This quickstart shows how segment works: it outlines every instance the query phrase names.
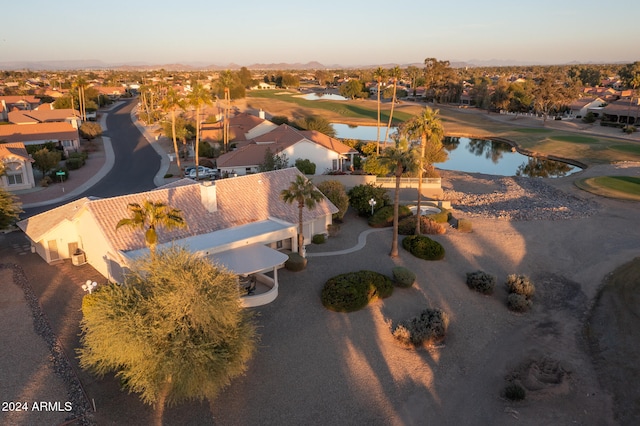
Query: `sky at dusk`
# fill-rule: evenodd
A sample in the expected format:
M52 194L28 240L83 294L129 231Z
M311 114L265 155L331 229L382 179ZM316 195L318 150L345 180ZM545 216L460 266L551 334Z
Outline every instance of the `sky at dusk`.
M13 1L0 5L3 22L0 28L0 63L20 61L97 60L110 64L147 64L196 63L207 65L270 63L303 63L317 61L325 65L357 66L361 65L422 63L427 57L453 61L484 61L494 59L513 63L544 64L562 64L572 62L632 62L640 59L640 28L637 18L640 14L640 0L620 0L609 4L600 0L546 0L526 1L498 0L480 1L474 0L318 1L232 1L186 0L168 2L161 0L112 0L101 2L81 0L33 0L28 2Z

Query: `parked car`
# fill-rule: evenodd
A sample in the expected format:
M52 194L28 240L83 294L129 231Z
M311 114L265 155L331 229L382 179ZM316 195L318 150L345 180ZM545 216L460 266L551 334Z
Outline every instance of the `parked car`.
M215 178L217 175L217 170L201 166L198 166L198 178ZM185 175L188 177L194 179L196 178L196 168L194 167Z

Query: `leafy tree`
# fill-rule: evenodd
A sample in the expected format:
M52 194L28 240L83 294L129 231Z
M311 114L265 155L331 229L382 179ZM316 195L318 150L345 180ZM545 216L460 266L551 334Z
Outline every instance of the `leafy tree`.
M164 203L147 200L141 205L137 203L129 203L128 208L130 213L130 217L121 219L116 226L116 231L122 227L128 227L136 229L145 230L145 242L148 247L153 258L157 243L157 233L156 228L162 227L168 229L180 228L187 226L180 210L168 206Z
M185 108L185 101L174 88L170 88L161 102L161 107L165 112L170 111L171 113L171 132L178 170L181 170L180 157L178 150L177 140L176 119L176 110Z
M312 162L308 159L296 159L295 163L295 167L297 168L303 173L307 175L315 175L316 169L316 164Z
M238 77L243 87L247 88L251 87L252 82L252 78L251 73L247 68L248 67L241 67L241 68L238 72Z
M249 312L241 307L236 275L183 248L173 247L159 252L156 257L146 256L132 265L123 285L109 283L84 297L82 305L81 348L77 350L81 367L101 377L114 371L125 389L139 394L142 401L156 406L155 423L161 425L165 405L171 405L190 400L212 400L236 377L244 373L256 347L256 328Z
M295 120L292 124L292 126L301 130L314 130L324 134L330 137L335 137L336 132L332 125L326 118L319 116L307 116L300 119Z
M357 98L361 98L367 96L364 88L364 84L358 79L350 79L339 87L339 94L344 97L351 99Z
M381 176L386 176L389 172L388 168L380 162L380 156L374 153L373 153L367 157L362 167L364 172L370 175Z
M0 188L0 230L7 228L19 219L19 214L23 212L20 208L21 204L16 196L3 188ZM0 177L4 175L6 170L4 164L0 161Z
M288 73L284 73L282 76L282 86L286 88L297 87L301 86L300 85L300 81L298 76Z
M397 138L394 147L389 147L384 150L381 160L388 166L389 170L393 172L396 178L394 197L393 222L393 231L392 244L390 254L391 257L398 257L398 235L399 213L399 206L400 180L404 172L411 171L415 171L420 164L415 152L411 149L407 140L403 139ZM420 222L418 215L418 227Z
M57 98L53 103L54 108L57 109L73 109L75 105L72 105L72 98L69 96L64 96Z
M508 89L508 84L505 79L501 78L496 85L494 91L490 96L490 103L495 109L500 110L507 110L509 106L511 98L511 94Z
M421 71L418 67L411 65L407 67L406 72L409 77L411 81L410 85L412 90L412 95L416 97L416 90L418 86L418 78L420 77Z
M349 202L352 208L354 208L360 216L371 216L371 207L369 202L372 198L376 202L375 209L379 209L390 204L390 201L386 189L381 186L377 186L371 183L369 183L362 185L358 185L350 189L347 194L349 197Z
M49 171L57 168L62 157L60 152L56 150L51 151L47 148L43 148L32 154L34 161L34 166L39 170L46 176Z
M78 130L80 134L80 136L88 140L91 140L102 135L102 128L99 123L93 122L84 122Z
M275 124L278 125L285 124L289 124L289 120L288 117L284 116L273 116L270 121Z
M334 220L342 221L349 205L349 198L346 192L345 186L341 182L334 180L329 180L318 183L316 187L340 210L332 216Z
M259 171L262 172L277 170L283 169L288 167L288 159L285 153L277 154L272 152L270 148L267 148L265 152L263 163L259 167Z
M439 114L439 110L434 110L429 107L425 107L421 114L413 118L404 124L403 132L410 138L414 138L419 137L421 141L421 148L418 168L418 194L416 216L417 214L416 235L420 235L420 222L422 189L422 181L425 161L429 164L434 161L439 160L443 160L442 156L446 157L442 141L444 137L444 129ZM397 147L399 142L396 142Z
M302 257L303 253L304 240L303 229L303 210L305 206L310 210L314 209L317 203L323 199L323 194L315 188L312 182L302 175L297 175L295 181L291 182L289 188L282 190L280 195L282 200L290 204L294 202L298 203L299 214L298 227L298 252Z

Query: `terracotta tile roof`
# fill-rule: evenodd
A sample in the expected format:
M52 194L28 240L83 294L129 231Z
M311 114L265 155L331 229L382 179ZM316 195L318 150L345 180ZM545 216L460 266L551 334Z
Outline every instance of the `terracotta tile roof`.
M236 226L265 220L271 217L295 224L298 220L298 204L287 204L280 199L280 191L287 188L300 172L295 168L280 170L214 181L217 201L217 211L209 212L203 205L201 195L201 185L189 179L184 179L151 191L103 199L82 199L22 221L18 225L33 239L41 238L53 225L64 220L72 220L82 207L93 216L99 228L98 232L111 242L113 249L125 251L140 249L146 247L143 233L138 230L127 228L121 228L116 232L116 225L120 219L129 217L128 203L141 203L147 200L165 203L174 208L180 209L187 224L186 228L170 230L162 229L158 231L158 243L161 244ZM313 210L303 209L303 221L313 220L321 216L335 213L338 209L325 197Z
M9 112L8 117L9 121L16 124L27 123L60 122L61 122L71 118L79 118L80 114L77 110L71 109L39 109L35 110L16 110Z
M351 154L349 153L357 154L358 151L346 145L339 140L328 136L320 132L316 131L301 131L302 134L306 136L306 138L319 144L327 148L340 154Z
M13 124L0 126L0 139L9 142L25 142L45 140L79 140L78 131L70 124L66 122L51 122L49 123L25 124Z
M18 142L16 143L6 143L0 144L0 160L11 157L16 157L21 158L30 162L35 162L29 155L23 143Z
M92 199L85 197L40 214L18 222L17 225L34 241L40 241L50 231L65 221L71 221Z
M33 105L38 105L41 103L40 99L33 96L9 95L11 96L0 96L0 102L4 101L8 108L11 105L19 103L27 103Z
M229 140L236 142L246 140L246 134L257 127L265 123L270 123L270 122L248 113L241 113L229 119L229 131L230 133ZM202 135L202 139L214 142L219 142L222 138L222 127L223 121L210 124L203 124L201 129Z
M251 142L240 147L235 150L219 156L216 162L217 167L222 168L237 168L256 167L264 163L266 151L269 150L275 155L293 143L266 143L258 144Z

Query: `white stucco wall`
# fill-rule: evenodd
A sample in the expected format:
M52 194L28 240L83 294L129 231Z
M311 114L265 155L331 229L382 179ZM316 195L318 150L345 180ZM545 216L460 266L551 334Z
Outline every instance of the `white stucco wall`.
M291 166L295 165L295 161L298 159L307 159L316 164L316 175L321 175L328 169L333 171L333 159L337 160L340 156L339 154L320 145L306 140L302 140L283 151L286 154Z

